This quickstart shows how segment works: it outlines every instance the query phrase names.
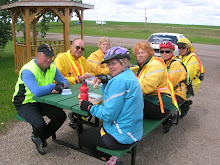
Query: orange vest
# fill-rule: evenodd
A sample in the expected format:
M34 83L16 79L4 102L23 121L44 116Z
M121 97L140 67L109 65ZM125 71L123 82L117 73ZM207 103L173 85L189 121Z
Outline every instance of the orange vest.
M71 64L72 70L70 71L68 76L70 77L72 72L73 74L74 72L74 76L79 76L84 75L84 70L81 64L81 61L79 57L79 64L77 61L73 60L70 54L65 55L69 58Z

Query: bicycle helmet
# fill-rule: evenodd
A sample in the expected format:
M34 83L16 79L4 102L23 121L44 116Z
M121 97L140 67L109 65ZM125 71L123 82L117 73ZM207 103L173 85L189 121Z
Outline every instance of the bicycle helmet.
M182 38L177 41L177 45L185 45L189 47L191 52L193 52L193 48L192 44L190 40L186 38Z
M108 49L105 54L104 57L104 61L102 61L102 65L103 63L107 63L109 60L114 59L120 59L127 58L129 60L131 59L130 54L128 50L128 49L121 47L113 47L109 49Z
M172 42L168 41L164 41L160 43L159 48L159 49L164 48L168 48L174 50L175 50L175 46Z

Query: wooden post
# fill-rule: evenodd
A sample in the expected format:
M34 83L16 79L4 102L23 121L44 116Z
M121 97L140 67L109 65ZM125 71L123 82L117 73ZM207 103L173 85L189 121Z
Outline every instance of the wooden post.
M16 19L16 14L12 9L11 13L12 19L12 33L13 37L14 51L14 59L15 67L15 71L18 72L17 63L16 47L16 38L15 25L17 17Z
M33 41L33 45L37 45L37 40L36 27L37 22L35 19L32 23L32 29Z
M25 24L26 38L26 53L27 61L30 61L32 58L31 47L30 32L30 24L31 22L29 14L29 8L25 8L25 14L23 16Z
M84 35L83 36L84 33L84 23L83 14L83 10L81 10L81 38L83 41Z
M70 14L69 13L70 9L66 7L64 11L64 16L65 14L64 21L64 51L66 51L70 48L69 41L69 28Z

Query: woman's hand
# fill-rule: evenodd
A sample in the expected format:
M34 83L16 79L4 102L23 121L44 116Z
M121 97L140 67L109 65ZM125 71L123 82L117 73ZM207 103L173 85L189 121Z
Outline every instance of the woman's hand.
M86 111L90 114L90 110L93 105L91 102L83 100L79 100L79 106L81 110Z

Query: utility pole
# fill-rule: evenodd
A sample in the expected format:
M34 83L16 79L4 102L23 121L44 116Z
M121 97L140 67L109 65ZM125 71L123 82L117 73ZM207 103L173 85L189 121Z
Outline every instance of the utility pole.
M147 20L146 11L146 7L145 10L145 20L146 32L147 30Z

